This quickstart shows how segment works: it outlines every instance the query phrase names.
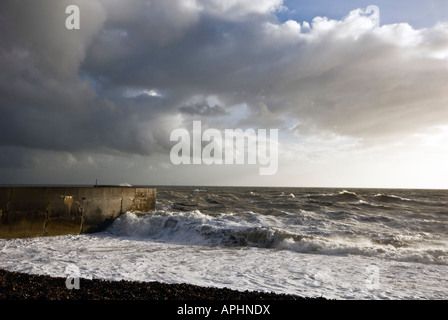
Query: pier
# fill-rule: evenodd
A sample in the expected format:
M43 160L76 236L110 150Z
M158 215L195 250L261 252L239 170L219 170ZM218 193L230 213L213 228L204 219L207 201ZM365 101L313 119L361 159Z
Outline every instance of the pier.
M17 238L89 233L101 231L111 224L120 215L129 211L148 213L155 210L156 194L156 188L111 186L77 187L61 187L0 187L0 238Z

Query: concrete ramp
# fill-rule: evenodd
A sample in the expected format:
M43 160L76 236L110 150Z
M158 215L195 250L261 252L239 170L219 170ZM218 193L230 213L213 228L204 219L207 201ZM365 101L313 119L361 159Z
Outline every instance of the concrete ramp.
M107 227L119 216L128 211L147 213L155 210L156 188L116 187L112 186L98 187L0 187L0 238L7 238L47 236L88 233L100 231Z

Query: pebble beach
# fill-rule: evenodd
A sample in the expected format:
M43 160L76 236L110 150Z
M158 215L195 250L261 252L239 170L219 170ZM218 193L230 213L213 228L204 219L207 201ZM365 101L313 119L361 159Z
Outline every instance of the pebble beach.
M253 291L239 291L226 288L203 287L189 284L168 284L157 282L114 281L95 279L80 279L79 289L68 289L66 285L66 278L60 277L52 277L44 275L34 275L0 270L0 299L5 300L299 300L312 299L294 295L281 294Z

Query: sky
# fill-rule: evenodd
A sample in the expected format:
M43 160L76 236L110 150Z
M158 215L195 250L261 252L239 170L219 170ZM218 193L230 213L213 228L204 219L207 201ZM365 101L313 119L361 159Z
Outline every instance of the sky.
M0 184L95 184L166 185L212 185L368 188L448 188L448 1L278 0L69 0L1 0L0 8ZM181 142L194 148L193 122L201 124L200 149L207 145L216 147L209 156L218 157L218 134L237 129L272 132L277 129L278 138L268 134L268 151L278 162L274 174L262 175L259 168L267 165L259 157L255 163L176 164L171 157L173 148ZM79 28L67 28L76 17L65 10L70 4L79 7ZM213 139L205 141L201 133L215 132ZM172 140L172 134L180 130L185 135Z

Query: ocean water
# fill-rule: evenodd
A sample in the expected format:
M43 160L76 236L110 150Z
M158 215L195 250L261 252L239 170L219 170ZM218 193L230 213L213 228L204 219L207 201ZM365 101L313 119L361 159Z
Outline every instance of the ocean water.
M294 294L311 297L321 296L338 299L448 299L448 190L339 189L223 187L160 187L158 191L156 212L148 214L126 212L106 230L95 234L7 240L0 240L0 268L29 273L115 280L156 281L171 283L190 283L198 285Z

